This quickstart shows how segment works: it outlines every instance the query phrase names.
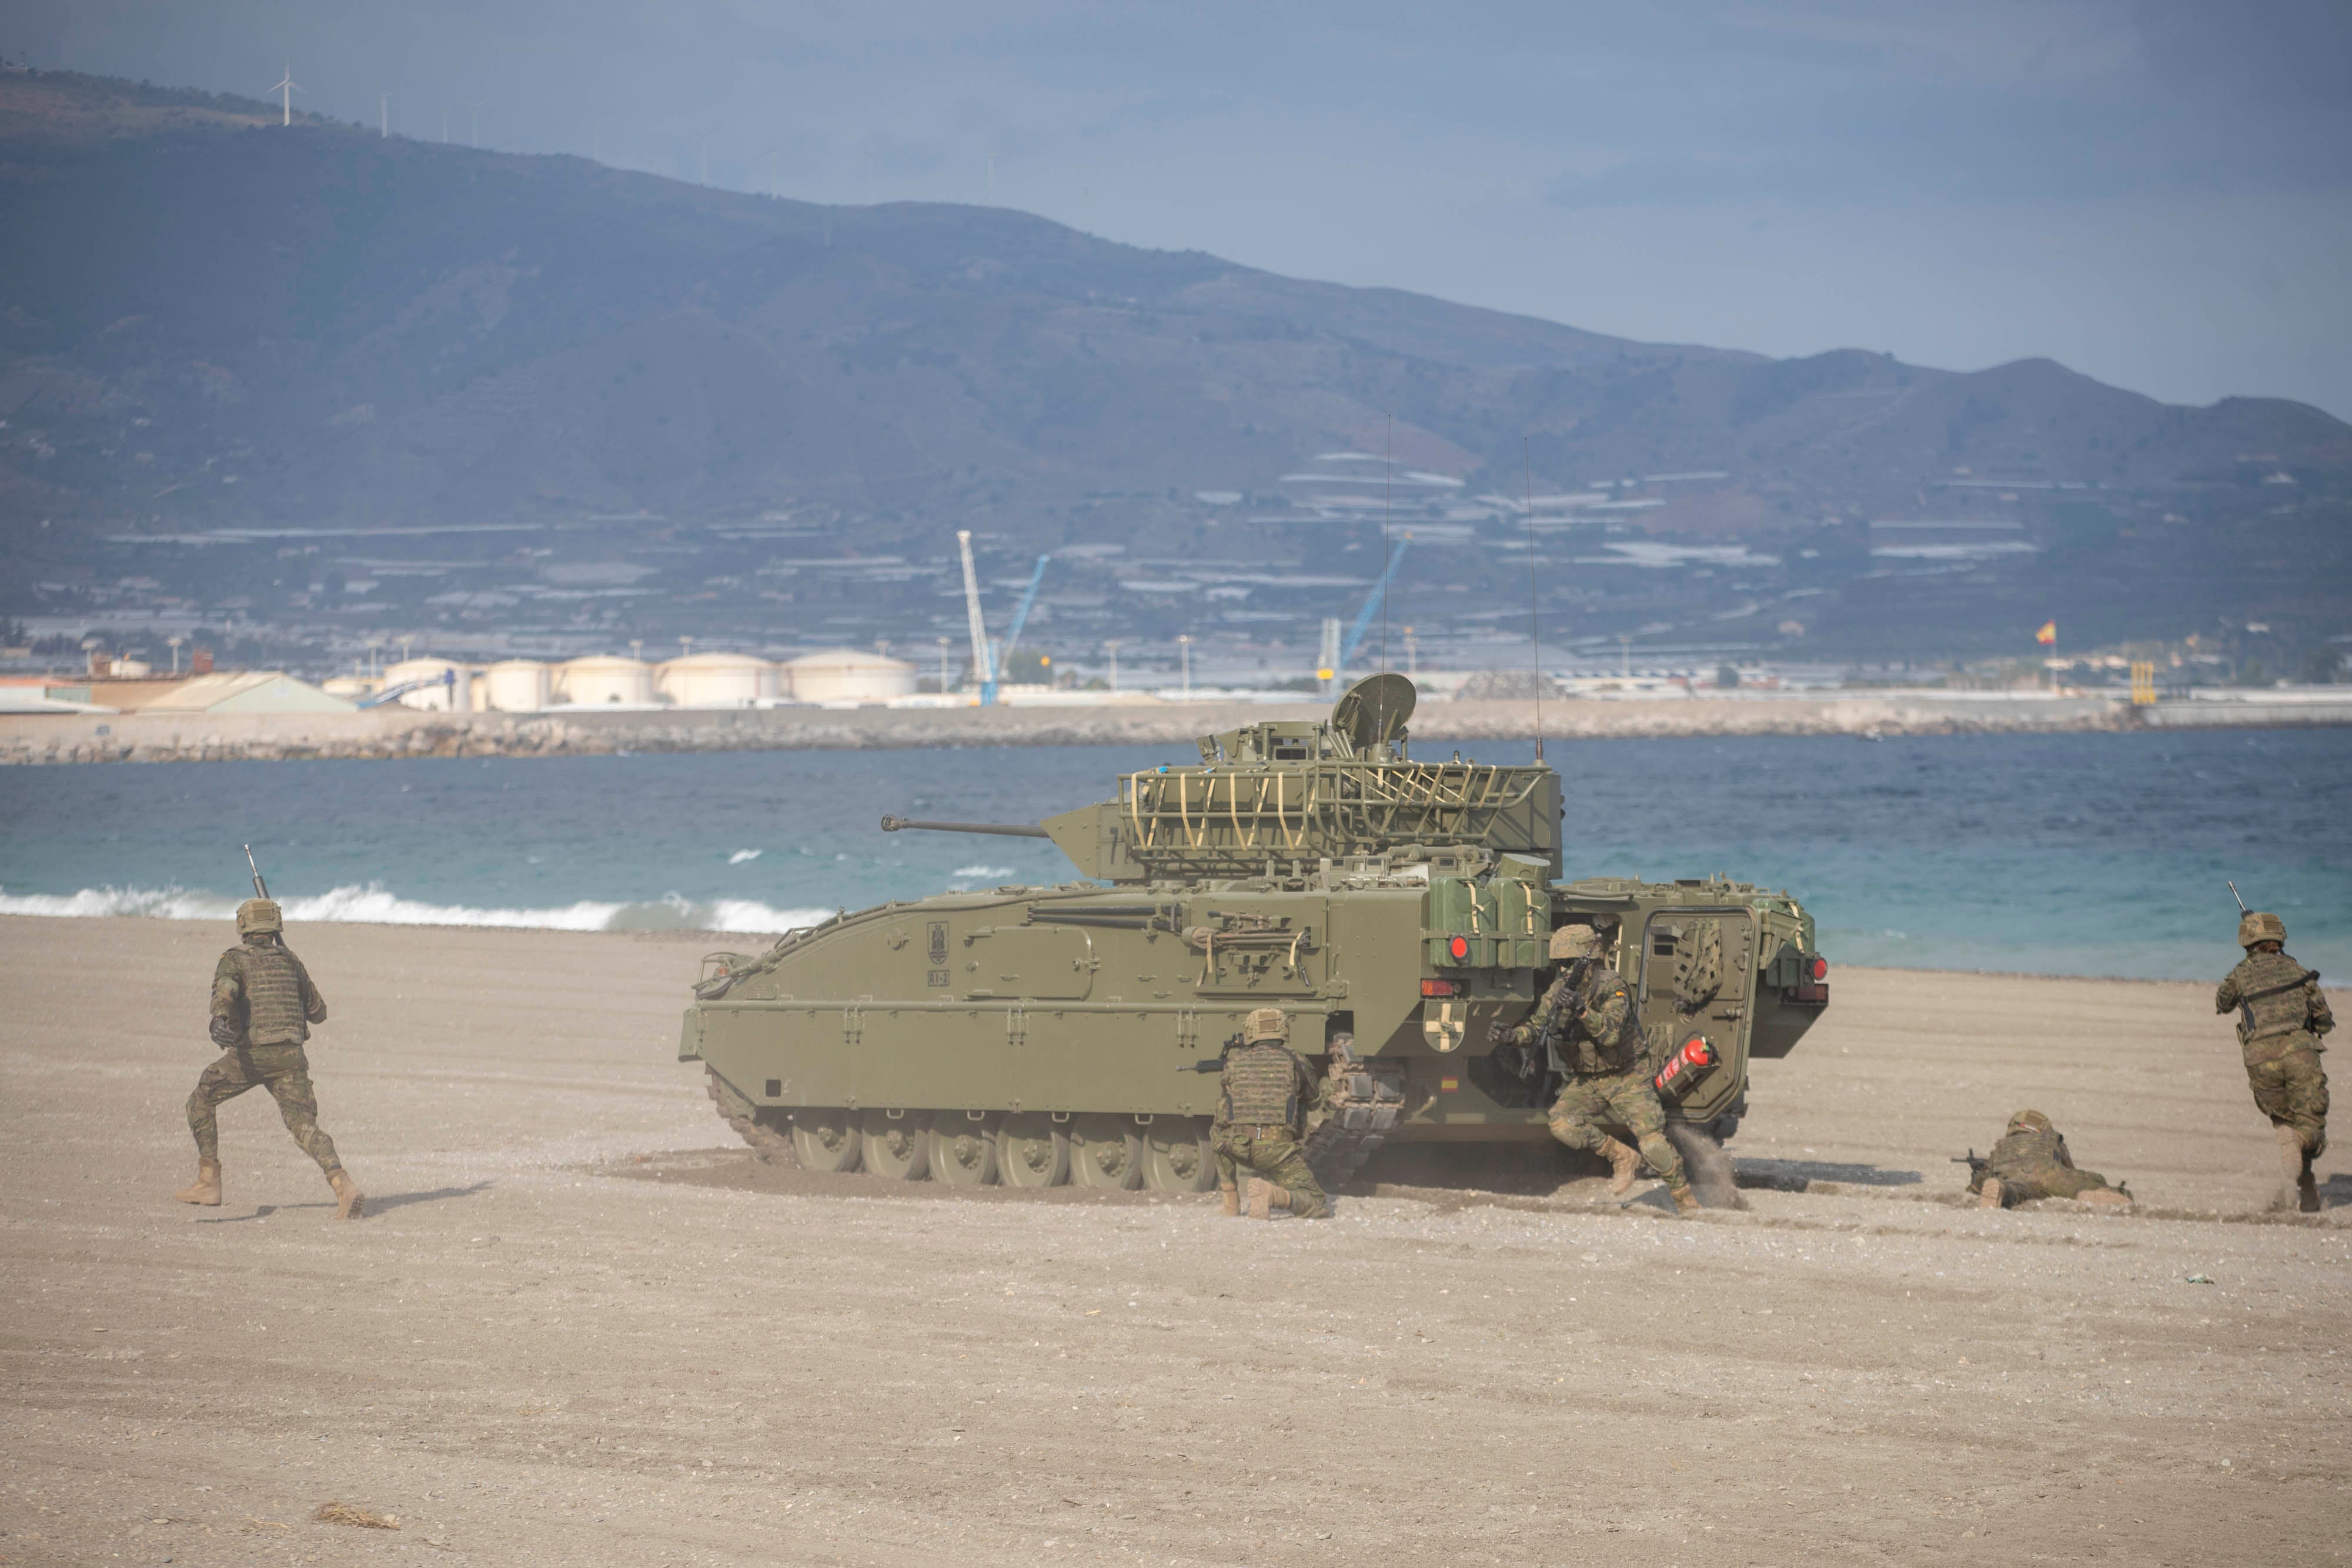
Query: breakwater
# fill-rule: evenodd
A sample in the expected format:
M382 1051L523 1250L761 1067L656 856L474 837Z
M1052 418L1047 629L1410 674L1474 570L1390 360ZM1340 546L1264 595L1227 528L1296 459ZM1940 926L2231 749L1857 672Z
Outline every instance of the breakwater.
M1075 745L1188 745L1196 736L1272 719L1316 719L1328 711L1324 705L1205 702L1044 707L688 710L457 715L395 708L329 715L0 715L0 765L308 758L393 759L435 757L550 757L641 753ZM2105 697L1970 697L1943 694L1867 692L1801 696L1771 695L1652 700L1561 699L1540 705L1544 735L1561 739L1700 736L1800 735L1865 737L2120 729L2138 722L2127 706ZM1526 739L1537 733L1538 705L1528 700L1429 702L1412 726L1423 745Z

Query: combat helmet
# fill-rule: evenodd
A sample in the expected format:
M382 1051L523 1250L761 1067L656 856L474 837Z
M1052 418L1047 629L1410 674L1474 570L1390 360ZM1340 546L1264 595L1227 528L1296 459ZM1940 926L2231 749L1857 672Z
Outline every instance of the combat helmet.
M2242 948L2250 948L2262 941L2285 942L2286 933L2283 921L2274 913L2255 911L2245 913L2238 927L2237 940Z
M237 907L236 917L239 936L263 933L280 934L284 930L280 907L274 900L263 898L247 899Z
M1242 1033L1244 1043L1255 1043L1266 1040L1286 1041L1291 1034L1287 1014L1276 1008L1262 1008L1251 1011L1244 1019Z
M1589 922L1573 921L1556 927L1551 934L1549 950L1550 958L1558 960L1585 957L1597 952L1601 945L1601 936L1595 925Z
M2016 1112L2009 1121L2006 1131L2011 1134L2028 1127L2045 1133L2055 1131L2052 1123L2045 1114L2036 1110L2028 1109Z

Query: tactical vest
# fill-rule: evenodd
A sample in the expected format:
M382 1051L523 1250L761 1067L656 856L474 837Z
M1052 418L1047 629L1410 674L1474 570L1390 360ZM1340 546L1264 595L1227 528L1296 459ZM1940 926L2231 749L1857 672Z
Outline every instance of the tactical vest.
M309 1036L303 968L291 951L277 945L246 946L231 950L237 956L246 1012L246 1040L252 1046L301 1044Z
M2072 1162L2060 1134L2029 1126L2006 1134L1995 1145L1988 1158L1988 1166L1996 1176L2027 1176L2056 1168L2071 1168Z
M1556 1019L1550 1041L1555 1070L1571 1075L1592 1076L1619 1073L1630 1070L1642 1057L1644 1042L1627 987L1612 968L1596 964ZM1587 1008L1607 1001L1612 991L1625 993L1626 1011L1622 1024L1604 1038L1597 1038L1585 1029L1582 1014Z
M1225 1055L1222 1077L1221 1120L1233 1124L1283 1125L1297 1129L1299 1120L1299 1067L1295 1056L1276 1042L1261 1041L1236 1047Z
M2295 1042L2287 1038L2307 1030L2310 1019L2305 984L2313 975L2294 959L2284 952L2250 954L2231 973L2240 997L2238 1032L2242 1044L2250 1052L2283 1051Z

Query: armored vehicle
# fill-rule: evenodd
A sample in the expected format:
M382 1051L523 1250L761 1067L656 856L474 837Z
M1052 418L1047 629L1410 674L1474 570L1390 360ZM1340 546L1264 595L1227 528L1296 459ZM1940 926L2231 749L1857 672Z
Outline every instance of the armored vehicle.
M1417 696L1405 678L1383 674L1357 684L1324 722L1266 722L1202 737L1198 760L1121 776L1113 799L1028 826L882 820L882 828L1048 837L1086 880L894 901L786 934L763 954L710 954L684 1020L679 1059L703 1061L719 1111L759 1152L814 1169L962 1184L1213 1189L1209 1135L1219 1051L1252 1009L1276 1005L1292 1016L1292 1045L1327 1081L1304 1146L1323 1181L1342 1184L1383 1144L1435 1141L1543 1142L1559 1080L1542 1054L1492 1049L1489 1028L1523 1019L1550 979L1549 931L1574 917L1600 925L1636 998L1672 1118L1719 1140L1737 1127L1750 1060L1785 1055L1825 1009L1829 991L1811 916L1790 897L1727 880L1563 879L1563 788L1552 768L1411 758L1407 727Z

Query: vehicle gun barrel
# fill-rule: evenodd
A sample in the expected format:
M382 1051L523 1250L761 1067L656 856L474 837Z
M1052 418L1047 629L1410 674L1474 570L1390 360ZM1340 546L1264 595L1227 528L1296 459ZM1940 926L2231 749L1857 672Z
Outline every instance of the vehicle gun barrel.
M1046 838L1050 836L1043 827L1032 825L918 821L886 815L880 819L880 827L883 831L921 831L970 833L1032 838Z

